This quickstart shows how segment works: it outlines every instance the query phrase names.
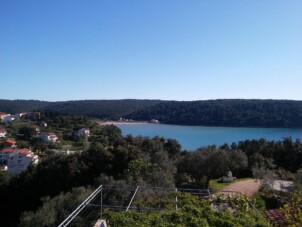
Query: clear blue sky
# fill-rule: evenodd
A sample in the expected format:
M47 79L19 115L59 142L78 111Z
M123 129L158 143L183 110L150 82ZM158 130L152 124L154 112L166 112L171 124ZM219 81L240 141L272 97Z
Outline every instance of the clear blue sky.
M122 99L127 98L177 100L199 100L223 98L295 99L302 100L302 0L296 0L132 0L0 0L0 99L34 99L54 101L88 99Z

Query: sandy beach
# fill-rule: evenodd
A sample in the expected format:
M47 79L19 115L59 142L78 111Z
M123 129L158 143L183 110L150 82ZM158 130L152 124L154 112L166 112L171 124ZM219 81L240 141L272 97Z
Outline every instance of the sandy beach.
M155 124L150 122L144 121L99 121L97 122L101 125L131 125L146 124Z

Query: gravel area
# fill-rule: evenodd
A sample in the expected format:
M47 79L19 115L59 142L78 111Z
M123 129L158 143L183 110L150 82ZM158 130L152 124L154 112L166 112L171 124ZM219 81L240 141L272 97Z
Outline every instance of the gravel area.
M251 197L259 191L260 186L260 182L257 180L248 180L244 181L236 182L230 185L225 187L223 190L224 191L232 191L239 192L245 195L250 198Z

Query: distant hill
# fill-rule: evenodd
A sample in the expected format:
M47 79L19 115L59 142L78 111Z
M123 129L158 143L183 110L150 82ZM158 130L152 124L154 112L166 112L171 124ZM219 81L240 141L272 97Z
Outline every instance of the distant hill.
M25 112L29 112L34 110L38 110L48 106L48 107L55 103L45 101L31 100L8 100L0 99L0 112L14 113Z
M161 102L160 100L137 100L133 99L115 100L89 100L71 101L51 102L32 100L6 100L0 99L0 112L4 112L13 113L33 111L33 110L40 111L53 111L71 115L75 114L79 115L85 115L89 117L104 119L116 120L133 112L146 108L153 106Z
M51 102L32 100L0 100L0 112L7 112L12 113L36 110L41 111L54 111L66 114L80 114L95 118L111 120L116 120L121 117L130 118L136 120L143 120L158 119L161 123L184 125L226 126L235 127L281 127L302 128L302 101L278 100L252 100L230 99L199 101L171 101L126 99L124 100L87 100L75 101Z
M154 106L137 111L127 116L129 118L140 120L157 119L163 123L171 124L188 125L222 126L243 127L291 127L295 128L302 127L302 101L272 100L243 100L235 99L233 100L219 100L197 101L188 101L184 102L174 101L170 101L162 102Z
M65 114L78 114L85 115L91 117L103 119L107 119L116 120L132 113L143 109L148 108L160 103L160 100L140 100L127 99L123 100L90 100L74 101L58 102L42 108L42 110L59 112Z

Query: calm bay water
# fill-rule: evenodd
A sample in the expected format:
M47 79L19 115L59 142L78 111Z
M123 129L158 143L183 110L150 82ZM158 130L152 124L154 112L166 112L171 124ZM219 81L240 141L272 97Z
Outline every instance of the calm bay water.
M131 134L134 136L138 136L151 137L158 136L168 138L172 138L178 140L181 145L183 149L191 150L196 149L203 146L212 145L221 145L225 143L229 143L236 142L248 139L257 139L264 138L268 140L282 140L283 137L292 137L292 139L302 139L302 129L292 129L270 128L247 128L225 127L216 127L194 126L179 126L175 125L155 124L137 124L121 125L116 125L122 130L122 134L125 135Z

